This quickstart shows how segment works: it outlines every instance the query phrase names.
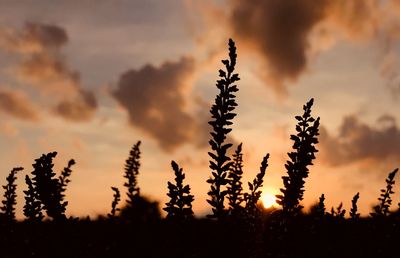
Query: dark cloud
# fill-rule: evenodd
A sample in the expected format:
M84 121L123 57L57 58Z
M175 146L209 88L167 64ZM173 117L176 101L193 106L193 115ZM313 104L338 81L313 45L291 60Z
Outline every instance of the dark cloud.
M363 123L355 116L349 116L345 117L339 129L339 134L335 136L330 135L326 129L322 127L321 134L321 154L324 161L333 166L345 165L350 163L362 161L370 161L378 163L384 160L393 160L400 161L400 129L397 127L395 118L388 115L379 117L376 126L371 126Z
M36 108L22 92L16 91L12 91L0 90L0 111L8 114L17 118L24 120L33 121L37 121L39 117L38 113Z
M0 35L0 46L10 51L20 54L23 58L16 68L18 79L35 87L43 94L51 97L51 101L55 102L55 113L66 119L74 121L85 121L92 118L97 107L96 99L93 93L90 93L83 89L80 82L80 76L79 72L72 70L66 62L62 54L61 49L68 41L68 35L64 29L55 25L51 25L34 23L26 23L23 29L3 31Z
M128 112L129 116L129 120L132 125L141 129L157 140L162 148L168 151L191 140L196 129L196 125L195 118L186 111L185 92L188 80L194 71L194 60L191 58L182 58L177 62L167 62L158 67L147 65L138 70L130 70L124 73L120 76L117 88L111 93L123 108L124 107Z
M282 94L286 93L285 83L297 79L301 73L306 70L309 60L310 52L324 41L324 37L331 34L335 38L338 31L343 32L350 37L355 38L373 34L375 30L376 20L377 0L292 0L288 1L270 0L250 0L246 1L230 0L232 8L229 21L236 37L247 46L257 51L262 55L266 65L265 69L266 77L276 92ZM311 41L312 35L314 37L313 46Z
M241 40L245 40L258 49L264 56L268 64L269 74L276 84L281 80L290 79L295 79L305 69L307 62L306 53L309 46L308 35L317 22L323 19L326 5L325 0L319 1L319 4L315 4L315 1L303 0L286 1L264 0L255 0L251 1L234 1L234 6L231 18L233 28L235 32Z
M68 42L68 37L66 32L63 28L53 25L32 23L26 22L23 30L19 31L12 30L2 31L2 36L0 42L0 46L14 52L25 53L45 52L49 49L57 49L64 45Z

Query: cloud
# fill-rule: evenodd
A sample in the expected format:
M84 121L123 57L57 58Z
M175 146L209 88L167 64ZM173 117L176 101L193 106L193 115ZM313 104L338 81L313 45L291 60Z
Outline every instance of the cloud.
M39 114L38 116L37 108L32 104L24 93L20 91L14 91L0 90L0 111L7 114L22 120L35 121L39 120Z
M324 15L325 4L314 4L310 1L305 0L285 1L256 0L254 1L233 1L234 6L232 11L231 20L233 29L235 33L240 39L245 41L260 52L267 62L270 78L274 80L274 85L282 80L291 79L295 79L305 69L307 62L306 53L309 46L308 35L317 22L323 19Z
M45 52L33 54L26 60L22 61L19 65L17 72L20 80L27 82L38 88L43 93L46 95L64 96L66 94L70 96L76 95L80 90L79 76L77 72L70 71L66 64L57 58Z
M191 140L196 127L195 118L186 111L186 99L184 94L189 86L188 81L194 71L194 59L185 57L176 62L165 62L159 67L147 65L137 70L129 70L121 75L116 89L112 93L117 102L128 111L129 120L132 125L141 129L148 134L156 139L163 149L169 151Z
M62 48L68 41L68 36L66 31L60 26L35 23L26 23L24 27L20 30L9 30L0 32L0 46L7 50L21 55L22 60L17 66L15 70L18 79L23 82L35 87L41 94L45 96L53 102L55 113L68 120L75 121L85 121L92 118L97 107L97 102L94 94L83 89L81 85L79 72L72 70L66 62L62 54Z
M388 115L381 116L378 120L376 126L370 126L361 122L356 116L352 115L344 118L339 129L339 134L335 136L330 135L326 129L322 127L320 141L322 159L331 166L336 166L365 161L380 163L384 160L391 160L400 161L400 129L397 127L395 118Z
M230 0L231 10L228 20L235 37L246 47L262 55L264 64L263 75L275 92L282 95L287 93L287 83L297 80L302 73L307 70L311 54L324 50L333 45L335 41L342 39L358 40L375 36L379 25L378 19L380 10L378 0L294 0L288 1L266 0L254 0L248 1Z
M77 122L85 121L90 120L93 116L97 108L97 102L95 97L92 92L86 91L81 90L79 96L73 100L65 100L59 103L55 108L55 112L66 119Z
M24 29L20 31L16 31L11 29L1 31L1 35L0 44L1 47L13 52L24 53L30 53L45 52L51 49L56 50L60 48L68 42L68 37L66 31L62 28L54 25L42 24L27 22L24 27Z

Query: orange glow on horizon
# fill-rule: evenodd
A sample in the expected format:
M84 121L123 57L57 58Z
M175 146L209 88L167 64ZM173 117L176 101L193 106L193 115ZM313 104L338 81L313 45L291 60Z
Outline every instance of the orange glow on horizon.
M268 192L263 192L260 198L264 208L269 208L277 206L276 201L276 199L275 195Z

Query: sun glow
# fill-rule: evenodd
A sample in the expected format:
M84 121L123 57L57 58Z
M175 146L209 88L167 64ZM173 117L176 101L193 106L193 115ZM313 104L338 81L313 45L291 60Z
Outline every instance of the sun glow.
M276 206L276 199L275 195L272 194L267 192L263 192L261 196L261 200L264 207L265 208L270 208L274 206Z

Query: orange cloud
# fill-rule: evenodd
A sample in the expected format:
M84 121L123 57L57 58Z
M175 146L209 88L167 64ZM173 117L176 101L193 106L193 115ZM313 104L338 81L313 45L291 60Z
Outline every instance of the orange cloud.
M77 95L80 87L79 82L79 76L77 72L73 72L69 70L65 63L55 57L45 52L43 53L38 53L30 55L30 57L19 64L17 71L20 81L27 82L36 87L43 93L47 95L51 95L59 97L66 95L70 97Z
M54 113L59 115L68 120L77 121L85 121L92 118L97 107L97 102L95 96L82 88L80 81L79 72L72 70L65 61L60 50L68 41L68 35L64 29L55 25L51 25L35 23L26 23L24 27L20 30L11 30L0 32L0 46L12 52L20 54L23 58L16 68L18 79L35 87L43 94L52 97L55 103Z
M0 47L4 48L10 51L25 54L29 53L30 54L40 52L45 52L51 49L57 49L65 45L68 41L68 37L66 31L58 26L45 24L41 24L26 22L23 30L18 31L10 29L1 31Z
M0 109L2 112L23 120L34 121L38 121L39 117L37 109L30 101L24 93L20 91L14 91L0 90Z

